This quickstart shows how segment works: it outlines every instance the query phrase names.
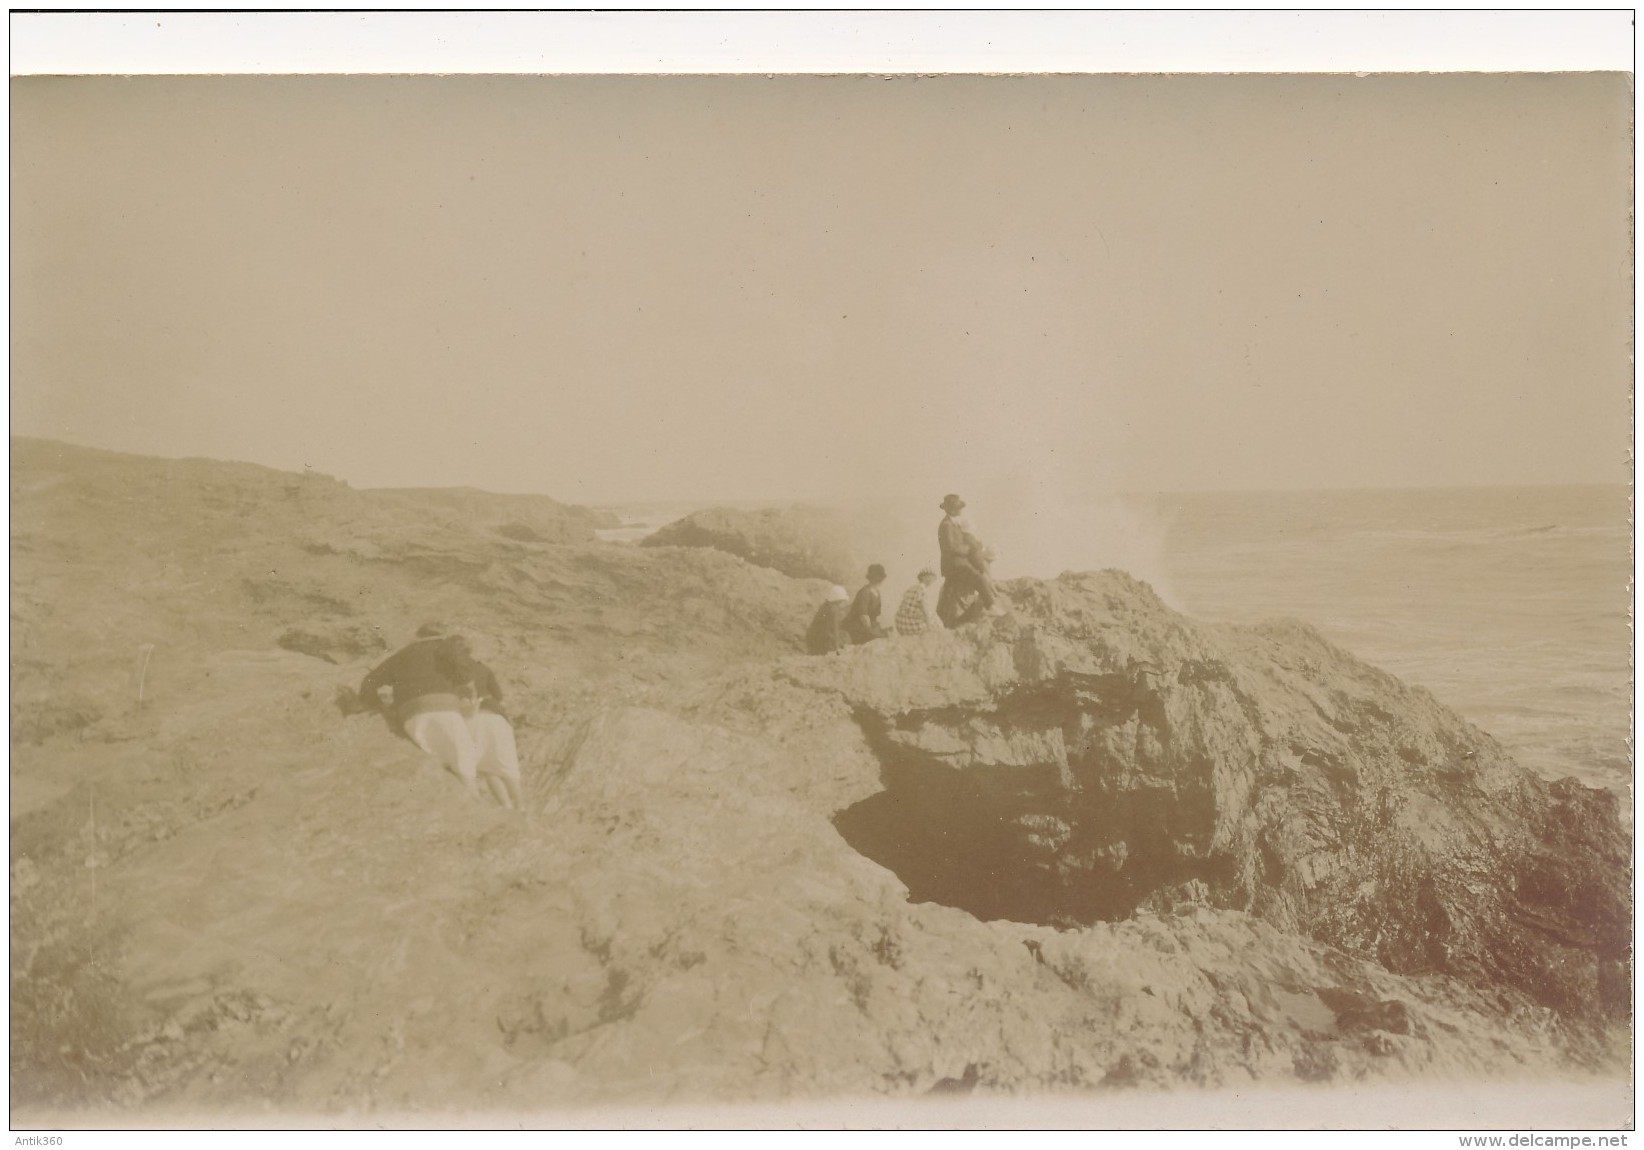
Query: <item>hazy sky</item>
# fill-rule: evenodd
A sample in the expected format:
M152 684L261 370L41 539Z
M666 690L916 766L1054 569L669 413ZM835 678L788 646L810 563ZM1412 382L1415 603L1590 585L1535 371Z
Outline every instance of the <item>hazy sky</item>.
M1623 482L1630 476L1630 84L1621 74L1504 75L1067 77L29 78L12 80L12 431L120 450L312 467L362 486L463 484L593 503L652 498L779 498L988 489L1018 483L1073 491Z

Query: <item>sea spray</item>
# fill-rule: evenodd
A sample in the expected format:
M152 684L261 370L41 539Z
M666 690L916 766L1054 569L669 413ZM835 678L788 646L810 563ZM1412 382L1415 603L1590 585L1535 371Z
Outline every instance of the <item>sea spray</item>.
M965 518L974 534L994 552L993 573L998 580L1026 576L1053 578L1064 572L1119 568L1151 584L1166 602L1175 603L1162 555L1170 523L1169 512L1153 498L1108 492L1069 494L1029 486L995 491L984 487L967 496ZM941 492L932 499L862 500L844 508L870 560L886 565L893 587L911 582L922 567L939 568L936 529L944 514L937 506Z

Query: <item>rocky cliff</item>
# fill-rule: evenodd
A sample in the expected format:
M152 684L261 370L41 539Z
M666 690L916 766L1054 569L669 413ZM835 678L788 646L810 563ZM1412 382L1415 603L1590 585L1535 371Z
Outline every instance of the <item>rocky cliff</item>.
M1165 607L1144 584L1111 572L1013 584L1014 614L984 629L901 647L890 671L844 672L837 661L800 668L800 678L845 693L881 766L887 789L843 811L836 821L848 841L897 872L916 897L962 907L979 916L1071 926L1196 905L1240 910L1407 974L1443 973L1518 990L1574 1019L1624 1018L1630 1001L1630 848L1613 795L1567 782L1547 783L1511 764L1497 743L1431 698L1339 650L1300 623L1222 629L1195 625Z
M1630 849L1609 794L1535 780L1442 704L1332 647L1301 624L1209 628L1170 611L1144 585L1116 571L1010 584L1014 613L984 625L810 658L794 652L821 588L709 549L543 541L489 528L516 512L375 501L332 481L215 464L147 460L13 441L12 1100L14 1120L279 1122L306 1114L340 1125L574 1113L585 1106L1094 1091L1626 1072ZM330 699L425 617L464 624L502 678L522 741L529 809L523 816L464 801L440 771L370 718L341 716Z

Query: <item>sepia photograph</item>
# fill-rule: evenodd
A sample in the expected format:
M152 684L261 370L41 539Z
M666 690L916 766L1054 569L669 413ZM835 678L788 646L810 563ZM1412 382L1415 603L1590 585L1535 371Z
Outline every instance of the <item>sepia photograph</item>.
M830 70L669 73L640 65L597 73L14 74L10 77L10 1122L14 1129L946 1128L1631 1130L1634 1124L1633 75L1625 70Z

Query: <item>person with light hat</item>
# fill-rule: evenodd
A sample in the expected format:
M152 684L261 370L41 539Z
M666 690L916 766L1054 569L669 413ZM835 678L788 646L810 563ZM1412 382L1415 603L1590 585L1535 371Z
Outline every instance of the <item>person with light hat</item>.
M900 602L895 619L895 628L898 634L904 636L914 636L926 633L934 626L928 594L930 586L936 582L936 572L928 566L919 572L916 582L906 590Z
M887 637L889 633L879 622L882 606L880 587L887 577L886 568L876 563L868 567L866 584L859 590L844 620L844 628L852 643L861 644Z
M988 569L989 555L987 550L971 533L959 517L966 504L957 494L948 494L939 506L946 513L938 528L938 540L944 584L937 608L938 617L949 627L970 621L993 609L997 598ZM960 605L973 594L977 597L976 603L967 610Z
M845 612L850 602L850 595L843 586L834 585L830 589L824 601L820 606L809 628L806 638L806 649L811 655L822 655L832 653L848 645L848 640L842 629Z

